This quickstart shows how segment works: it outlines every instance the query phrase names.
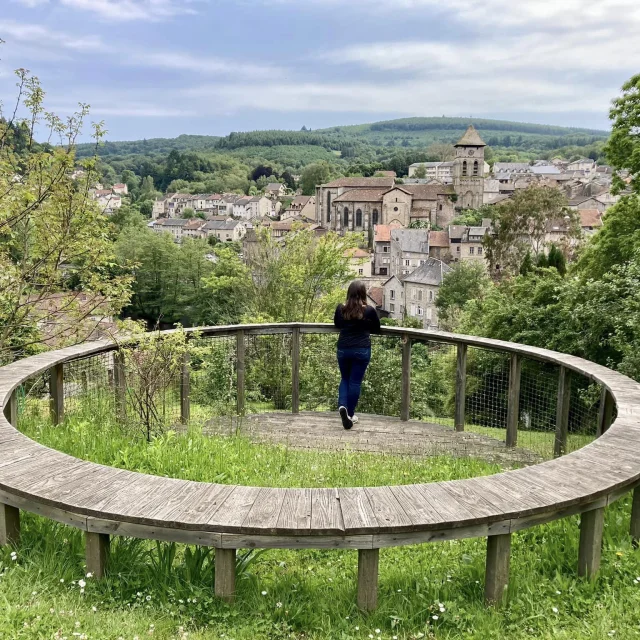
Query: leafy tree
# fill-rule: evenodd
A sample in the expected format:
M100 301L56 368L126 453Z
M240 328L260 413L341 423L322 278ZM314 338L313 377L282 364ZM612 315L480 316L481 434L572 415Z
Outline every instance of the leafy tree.
M82 129L89 109L84 105L65 121L44 110L44 92L37 78L22 69L17 71L18 95L8 120L4 118L0 107L0 270L4 276L0 280L0 361L6 362L27 352L46 348L39 327L46 326L48 344L72 343L86 339L96 328L95 316L108 317L118 313L129 298L131 277L114 270L114 228L92 200L89 190L98 179L96 156L90 157L78 163L84 174L75 180L70 177L76 166L76 140ZM59 143L56 147L35 142L36 130ZM95 145L103 138L104 131L100 123L93 130ZM14 115L22 110L26 111L26 119L20 120Z
M530 251L527 251L523 260L520 267L519 272L520 275L525 276L533 272L534 266Z
M480 226L483 219L492 219L495 211L494 207L490 205L483 205L476 209L466 209L452 221L452 225L475 226Z
M567 200L563 193L552 187L532 185L526 189L516 191L512 198L496 206L494 216L494 231L485 240L487 258L492 267L500 266L504 270L514 272L518 270L527 251L531 250L536 257L545 249L545 238L549 225L554 221L562 220L567 229L567 238L579 238L581 234L578 213L567 208Z
M435 161L452 161L455 157L455 148L452 144L446 143L433 143L426 150L427 155Z
M149 200L145 200L139 203L139 210L142 215L146 218L151 218L153 211L153 202Z
M425 166L422 165L418 167L414 173L414 177L419 179L423 179L426 178L426 170Z
M439 318L446 327L454 329L457 320L466 303L470 300L481 298L490 286L491 282L486 269L483 263L472 261L463 261L454 265L452 269L444 277L436 299L436 305L438 309Z
M640 74L636 74L622 86L623 94L614 101L610 113L610 118L613 122L611 135L605 149L607 157L612 166L619 170L627 170L631 177L631 187L636 193L640 193L640 139L638 132L640 125ZM617 173L614 177L614 188L619 191L627 186Z
M316 185L322 184L330 181L336 175L335 168L330 165L326 162L319 162L306 166L302 173L300 181L303 195L311 195L315 194L315 189Z
M182 218L187 219L191 219L195 217L195 211L193 208L187 207L183 210L182 214Z
M548 266L556 269L560 275L564 276L567 270L566 259L564 253L554 244L552 244L549 251L548 258Z

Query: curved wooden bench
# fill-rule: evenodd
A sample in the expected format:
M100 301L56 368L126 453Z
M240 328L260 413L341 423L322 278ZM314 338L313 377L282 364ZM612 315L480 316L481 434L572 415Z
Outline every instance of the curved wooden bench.
M52 368L52 394L61 394L62 363L116 350L113 343L96 342L38 355L0 368L0 397L6 417L0 416L0 543L16 543L19 535L19 510L27 510L86 531L88 569L100 577L104 570L111 534L211 546L216 548L216 594L227 599L233 598L235 549L242 548L346 548L359 550L358 604L365 610L376 606L378 550L385 547L480 536L488 536L485 596L488 603L500 601L507 585L511 534L516 531L581 512L579 574L593 577L599 566L604 507L638 485L640 477L640 385L627 377L582 359L533 347L473 337L418 330L385 328L383 333L404 338L404 364L409 362L411 338L458 345L458 383L464 398L464 379L460 372L469 346L512 353L512 378L519 370L520 356L560 365L562 386L567 371L575 371L604 386L609 417L615 400L618 417L605 434L580 450L549 462L486 477L429 484L333 489L282 489L201 483L147 475L79 460L34 442L16 430L15 388L27 379ZM314 333L334 331L329 325L286 325L200 328L200 335L226 335L258 333ZM631 533L640 535L640 499L635 492ZM517 384L511 392L518 398Z

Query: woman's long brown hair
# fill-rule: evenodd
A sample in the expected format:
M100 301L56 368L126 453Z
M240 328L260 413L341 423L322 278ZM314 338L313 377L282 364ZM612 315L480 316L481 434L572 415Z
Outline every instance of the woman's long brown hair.
M364 305L366 305L366 289L363 282L357 280L350 283L347 293L347 299L345 304L343 305L342 314L345 320L349 320L362 319L364 315Z

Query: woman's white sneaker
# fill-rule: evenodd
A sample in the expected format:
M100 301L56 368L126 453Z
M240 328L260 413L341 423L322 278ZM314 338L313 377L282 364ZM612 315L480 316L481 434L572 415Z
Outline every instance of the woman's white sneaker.
M347 408L341 405L338 410L341 418L344 429L348 430L352 428L353 422L351 418L349 418Z
M359 420L358 416L354 414L351 418L352 423L355 424L359 422Z

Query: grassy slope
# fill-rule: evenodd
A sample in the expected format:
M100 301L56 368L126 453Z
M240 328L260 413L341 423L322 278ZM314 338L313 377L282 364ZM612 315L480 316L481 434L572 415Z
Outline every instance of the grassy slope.
M203 639L307 638L314 639L421 638L490 640L535 638L572 640L640 637L640 556L627 537L630 502L628 498L607 510L602 573L594 585L575 575L578 539L578 518L569 518L514 535L509 606L500 611L486 610L482 603L485 543L482 539L381 550L379 608L372 616L363 616L354 608L357 559L354 551L269 551L255 558L241 576L237 604L230 607L212 598L211 554L198 558L181 546L115 539L110 577L100 584L84 576L81 532L26 514L23 541L14 561L8 549L0 549L0 638L89 638L107 640L120 638ZM55 430L36 417L22 420L22 428L31 436L69 452L114 464L185 477L216 474L222 463L232 481L250 482L262 476L288 487L316 479L318 484L354 484L358 481L404 482L492 472L495 467L478 462L436 460L416 463L384 457L337 454L329 455L298 453L283 460L282 447L255 447L241 439L203 441L197 433L163 440L150 447L104 425L94 425L74 417ZM79 579L88 582L82 594Z

